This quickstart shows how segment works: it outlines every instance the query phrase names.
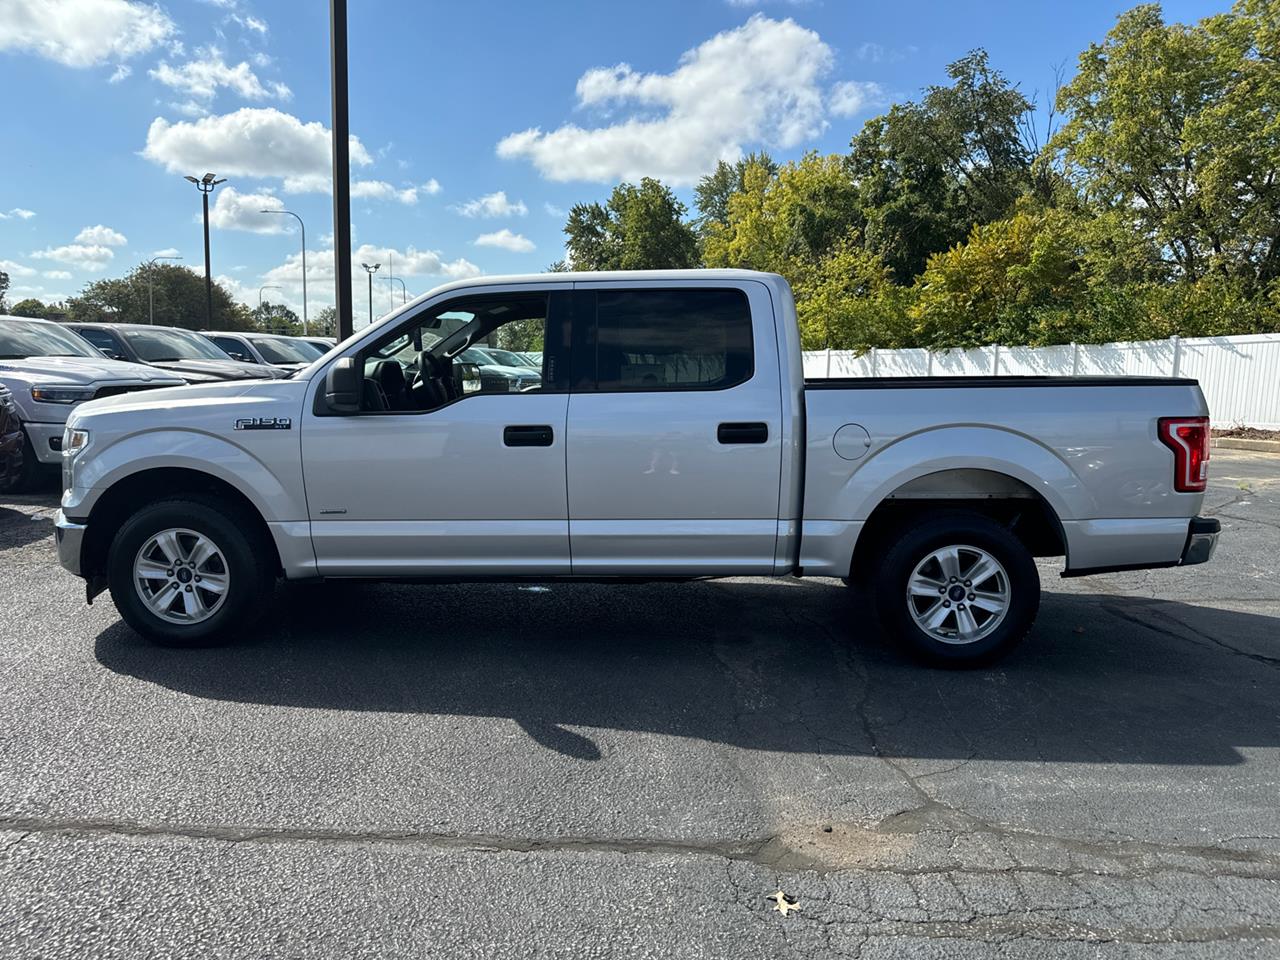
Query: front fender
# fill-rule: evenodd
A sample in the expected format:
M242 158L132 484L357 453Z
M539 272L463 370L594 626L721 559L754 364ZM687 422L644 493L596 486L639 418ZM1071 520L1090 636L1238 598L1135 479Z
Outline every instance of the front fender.
M75 466L73 485L64 494L62 506L67 516L87 517L100 495L126 477L156 468L185 468L221 479L242 493L269 522L307 521L300 465L300 454L296 436L284 443L273 437L270 458L215 434L188 428L145 431L126 436L99 450L91 443ZM245 434L262 444L266 432Z
M863 463L851 462L836 456L829 441L816 450L811 446L808 476L810 487L806 497L806 517L831 520L864 521L884 499L904 484L927 475L950 469L978 469L1003 474L1017 479L1041 495L1061 520L1096 516L1096 500L1084 481L1058 453L1022 434L997 427L974 425L956 425L923 430L874 447Z

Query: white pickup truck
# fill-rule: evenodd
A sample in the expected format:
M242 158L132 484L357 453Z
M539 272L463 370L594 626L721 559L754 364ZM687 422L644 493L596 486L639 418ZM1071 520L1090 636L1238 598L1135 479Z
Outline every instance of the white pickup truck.
M1039 605L1036 556L1065 556L1065 575L1205 562L1215 547L1219 522L1197 517L1205 487L1210 435L1205 400L1193 380L1125 378L955 378L804 381L793 295L782 277L745 271L664 271L483 278L444 285L371 326L288 379L193 386L96 400L73 410L64 439L64 490L56 532L61 563L87 581L89 600L107 586L124 620L156 642L192 646L232 634L263 606L278 577L436 580L661 579L744 576L816 576L868 582L883 628L934 663L969 664L991 660L1027 634ZM460 354L483 346L542 351L541 379L518 388L483 377Z

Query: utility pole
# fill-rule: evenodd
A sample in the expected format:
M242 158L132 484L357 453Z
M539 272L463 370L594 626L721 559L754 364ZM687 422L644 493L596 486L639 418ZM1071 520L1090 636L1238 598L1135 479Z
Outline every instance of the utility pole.
M395 282L399 283L402 293L402 305L407 302L407 289L403 280L399 277L394 277Z
M366 263L361 263L362 267L366 270L368 277L369 292L368 293L369 315L369 323L371 326L373 322L372 299L372 281L374 273L380 268L381 264L377 263L371 266Z
M353 316L351 272L348 70L347 43L347 0L330 0L333 190L334 213L333 222L335 281L335 305L338 328L338 340L343 341L353 333Z
M215 174L207 172L203 177L198 179L189 175L183 178L197 186L202 195L204 244L205 277L206 295L206 329L212 329L212 290L209 224L209 195L216 186L224 182L226 178L216 179Z
M180 256L175 255L173 256L156 256L147 261L148 265L149 310L149 324L154 326L154 265L157 260L179 260L184 259Z
M300 216L295 212L284 209L261 209L261 213L271 213L286 214L294 217L300 223L301 237L302 295L302 317L304 329L304 336L309 334L307 298L306 244L305 235L305 224Z

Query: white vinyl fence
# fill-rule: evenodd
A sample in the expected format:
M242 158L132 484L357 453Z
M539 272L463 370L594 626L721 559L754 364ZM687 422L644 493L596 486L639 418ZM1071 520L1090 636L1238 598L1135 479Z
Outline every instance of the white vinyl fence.
M850 351L807 351L804 355L804 371L807 378L848 377L1031 375L1065 376L1110 375L1180 376L1198 379L1207 399L1214 426L1244 425L1265 429L1280 429L1280 333L1238 336L1113 343L1097 345L1073 344L1046 347L992 346L977 349L934 352L923 349L875 350L859 356Z

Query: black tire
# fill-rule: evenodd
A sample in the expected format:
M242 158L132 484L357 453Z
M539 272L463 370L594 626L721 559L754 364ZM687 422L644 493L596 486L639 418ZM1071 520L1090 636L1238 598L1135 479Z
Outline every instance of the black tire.
M1005 654L1027 635L1036 617L1040 599L1040 583L1037 569L1029 551L1008 529L981 515L962 511L939 512L927 515L903 533L886 551L873 581L876 607L882 627L912 655L936 666L967 667L989 664ZM943 611L930 598L908 597L908 586L918 567L937 551L953 546L974 548L960 553L960 562L977 566L977 551L983 551L1002 566L1007 593L1004 615L988 627L989 619L977 624L976 639L964 642L956 635L950 642L936 637L916 623L912 608L921 616ZM970 621L991 616L973 606L971 596L958 597L955 607L968 601ZM939 628L940 632L954 631L959 614L953 611ZM963 575L960 583L948 584L950 578L937 574L949 591L964 585ZM951 608L950 592L937 601ZM923 568L926 576L942 568L930 565ZM984 581L991 588L995 581Z
M245 517L232 505L217 498L191 495L144 506L127 519L116 533L108 555L108 581L112 599L125 622L146 639L163 646L198 647L224 643L263 613L274 586L276 576L274 547L251 517ZM227 588L219 606L206 619L193 623L176 624L162 619L147 606L134 583L134 562L141 548L159 532L176 528L188 529L210 539L220 551L228 574Z
M16 469L10 469L7 476L0 472L0 493L25 493L37 488L41 479L50 473L37 459L29 436L24 428L22 432L23 439L19 456L20 462Z

